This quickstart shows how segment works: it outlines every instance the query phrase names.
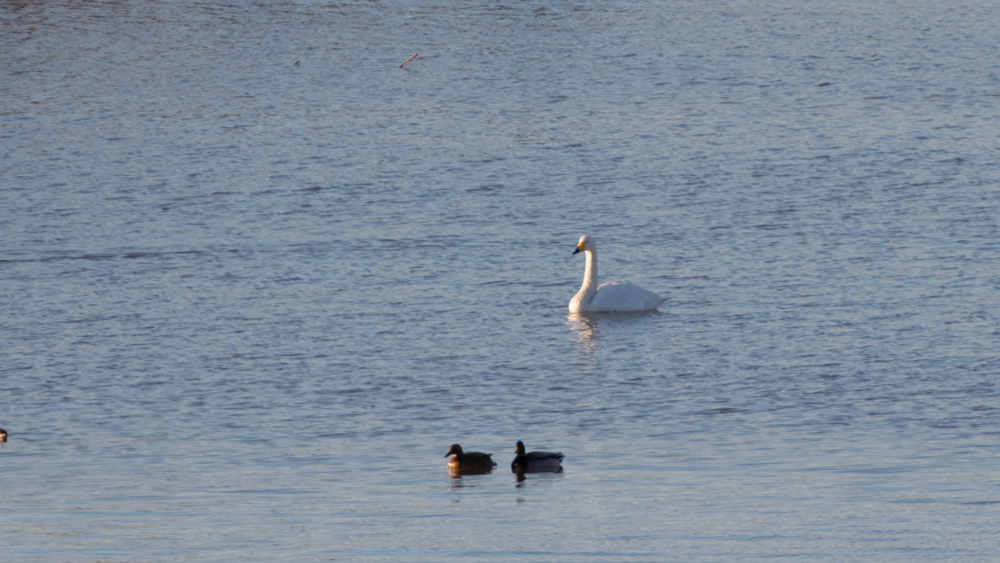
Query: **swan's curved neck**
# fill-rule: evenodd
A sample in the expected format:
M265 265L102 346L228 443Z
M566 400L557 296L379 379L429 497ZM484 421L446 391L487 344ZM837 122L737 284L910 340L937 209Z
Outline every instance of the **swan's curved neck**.
M598 275L597 266L596 251L585 250L586 260L585 272L581 288L581 292L586 293L591 293L596 291Z
M597 292L597 267L596 252L589 250L585 251L586 259L586 264L583 282L580 289L570 302L569 307L571 313L576 313L588 311L592 300Z

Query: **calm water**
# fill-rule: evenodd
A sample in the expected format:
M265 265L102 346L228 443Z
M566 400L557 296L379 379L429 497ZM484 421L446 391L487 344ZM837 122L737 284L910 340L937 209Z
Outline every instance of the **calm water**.
M481 561L485 562L998 561L1000 513L1000 151L1000 9L992 2L716 2L254 2L5 0L0 5L0 422L12 438L0 447L0 534L4 561ZM602 280L627 279L669 297L658 314L572 318L565 307L582 279L583 258L570 254L582 233L599 241ZM516 479L507 470L515 440L566 453L565 473ZM450 443L493 453L500 465L491 475L451 479L442 458Z

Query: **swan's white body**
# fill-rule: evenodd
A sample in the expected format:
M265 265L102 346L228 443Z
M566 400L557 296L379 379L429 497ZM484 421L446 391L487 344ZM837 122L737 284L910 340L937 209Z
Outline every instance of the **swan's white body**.
M586 252L586 263L583 284L578 292L569 302L569 311L573 313L594 312L631 312L655 310L665 299L654 293L627 282L608 282L598 285L597 280L597 267L596 244L586 235L579 240L575 253Z

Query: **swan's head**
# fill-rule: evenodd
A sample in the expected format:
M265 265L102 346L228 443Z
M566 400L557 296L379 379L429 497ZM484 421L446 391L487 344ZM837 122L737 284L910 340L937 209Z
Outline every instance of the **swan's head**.
M463 454L463 450L459 444L452 444L449 449L448 453L444 457L450 456L454 454L461 455Z
M596 246L595 242L586 235L583 235L579 240L575 250L573 254L575 254L584 251L592 251L596 250Z
M525 447L522 441L517 441L515 449L515 453L519 455L521 455L525 454Z

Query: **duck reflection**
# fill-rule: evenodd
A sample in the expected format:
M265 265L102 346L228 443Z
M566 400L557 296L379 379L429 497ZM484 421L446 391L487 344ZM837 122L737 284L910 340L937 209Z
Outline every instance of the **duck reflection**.
M454 490L468 488L468 489L481 488L484 486L484 481L475 479L462 478L467 476L455 472L449 471L450 478L448 480L447 488Z
M459 478L463 476L468 476L490 474L492 469L478 469L458 468L449 466L448 470L449 474L453 478Z
M522 488L527 486L527 475L532 474L531 480L538 484L540 480L548 480L562 478L563 475L561 470L557 472L515 472L515 488Z

